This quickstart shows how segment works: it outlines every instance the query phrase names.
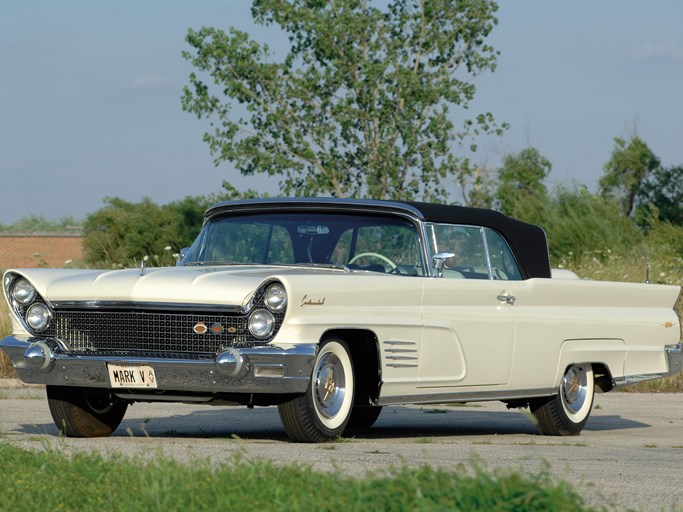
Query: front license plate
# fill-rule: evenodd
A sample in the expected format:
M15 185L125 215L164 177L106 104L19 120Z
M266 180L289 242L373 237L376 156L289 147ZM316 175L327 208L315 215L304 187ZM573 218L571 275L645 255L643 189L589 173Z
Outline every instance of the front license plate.
M121 365L107 364L110 382L112 388L157 388L157 384L155 372L152 367L144 365L129 366Z

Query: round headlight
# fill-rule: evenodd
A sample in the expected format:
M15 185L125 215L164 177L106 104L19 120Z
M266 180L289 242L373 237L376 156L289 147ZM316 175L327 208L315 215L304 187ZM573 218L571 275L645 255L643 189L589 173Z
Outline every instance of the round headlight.
M268 309L274 312L279 312L285 309L287 305L287 295L284 287L280 284L273 284L267 288L264 298L264 303Z
M23 305L26 305L30 303L35 299L36 295L36 291L34 287L24 278L19 278L15 283L12 289L12 295L16 301Z
M249 318L249 330L255 337L264 338L268 336L273 332L274 324L274 318L271 312L265 309L258 309L251 314Z
M51 317L51 313L48 307L42 303L35 303L26 311L26 322L31 329L37 332L42 332L48 327Z

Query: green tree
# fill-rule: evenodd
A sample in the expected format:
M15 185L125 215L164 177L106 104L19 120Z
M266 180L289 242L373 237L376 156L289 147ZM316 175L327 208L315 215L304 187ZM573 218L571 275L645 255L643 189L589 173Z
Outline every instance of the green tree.
M259 198L266 198L270 195L253 189L241 190L238 189L229 182L225 180L221 183L224 190L221 194L209 196L212 202L235 200L239 200Z
M542 210L548 201L548 192L543 180L550 174L551 164L536 148L528 147L515 154L508 154L503 159L502 166L498 172L498 184L496 192L496 197L499 202L499 208L504 213L531 222L539 222Z
M79 229L80 222L69 216L61 218L60 220L54 221L48 220L42 215L27 215L12 224L6 225L0 223L0 232L60 232Z
M634 135L628 142L621 138L614 138L615 145L610 160L604 165L604 173L599 182L600 192L603 197L614 197L622 206L622 211L627 217L633 213L636 199L639 195L642 184L661 165L659 160L640 137Z
M555 264L561 259L568 258L576 263L585 257L597 258L603 261L610 254L626 254L643 242L644 236L632 219L623 215L619 203L612 199L606 199L596 194L591 194L586 188L570 189L559 187L554 193L543 212L543 218L535 222L546 230L551 258Z
M84 246L86 263L98 266L126 266L134 264L147 257L151 265L170 264L174 262L172 255L184 247L190 245L200 230L204 211L207 205L204 198L189 198L163 206L159 206L147 197L138 203L132 203L119 198L106 198L104 207L87 217L84 227Z
M640 185L635 200L639 218L648 217L651 206L655 208L659 220L669 222L676 225L683 226L683 166L674 166L672 167L659 167L650 173Z
M486 166L478 165L471 166L469 159L464 159L457 177L457 181L466 206L480 208L492 208L495 200L496 185L494 180L491 176L494 172Z
M484 42L498 20L493 16L498 6L490 0L392 0L383 10L370 5L371 0L254 0L252 13L258 25L277 26L289 35L291 46L281 62L277 62L268 47L251 40L247 34L232 28L226 32L212 27L189 31L186 39L192 50L182 53L196 69L182 98L183 110L211 120L211 131L204 135L217 164L230 161L243 174L265 173L280 176L283 194L438 200L446 199L450 193L439 183L460 173L462 157L454 151L476 150L472 138L482 133L502 133L490 112L457 120L452 108L467 109L476 93L472 78L483 71L494 70L498 52Z

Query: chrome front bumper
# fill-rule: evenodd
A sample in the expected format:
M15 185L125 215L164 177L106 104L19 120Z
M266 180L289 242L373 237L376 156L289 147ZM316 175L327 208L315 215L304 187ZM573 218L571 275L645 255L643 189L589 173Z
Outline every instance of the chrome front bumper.
M250 348L229 348L212 359L198 360L162 358L91 356L71 355L61 350L55 339L7 336L0 344L0 348L9 356L20 379L26 383L50 385L111 388L107 364L151 366L155 371L158 390L218 393L242 393L267 394L304 393L310 380L318 345L307 344L295 345L286 349L269 345Z

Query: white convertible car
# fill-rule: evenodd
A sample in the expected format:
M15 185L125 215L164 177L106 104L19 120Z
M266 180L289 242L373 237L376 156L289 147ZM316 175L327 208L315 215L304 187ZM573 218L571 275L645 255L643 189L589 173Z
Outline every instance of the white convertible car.
M4 290L13 318L13 334L0 343L23 382L46 384L49 407L59 431L70 437L107 436L118 427L130 403L166 401L255 406L277 405L286 432L294 441L319 442L342 435L347 429L370 428L384 405L499 400L511 407L529 407L544 435L571 435L580 433L591 412L594 393L638 381L669 376L682 370L681 320L673 309L681 290L678 286L585 281L569 273L551 275L545 231L493 211L422 203L347 200L318 198L237 201L218 204L208 209L202 231L176 267L120 270L16 269L4 273Z

